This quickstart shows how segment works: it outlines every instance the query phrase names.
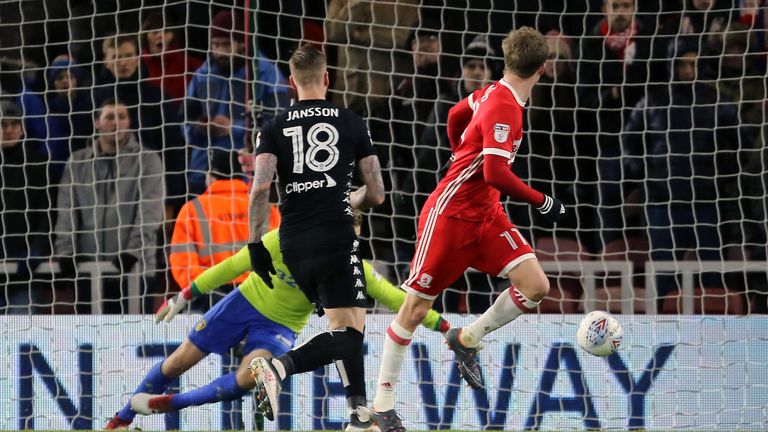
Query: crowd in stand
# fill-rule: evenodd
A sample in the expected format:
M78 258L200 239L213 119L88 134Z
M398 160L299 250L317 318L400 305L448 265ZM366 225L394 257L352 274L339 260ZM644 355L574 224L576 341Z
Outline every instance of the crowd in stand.
M332 61L332 100L364 116L389 178L387 208L370 218L363 234L371 238L369 254L392 265L392 278L404 277L414 250L416 214L451 160L446 130L447 111L455 102L501 76L499 39L514 25L533 25L549 38L551 57L526 109L526 135L512 168L523 180L572 208L565 221L554 228L526 206L507 203L511 218L534 243L545 238L577 244L580 251L597 258L609 251L648 248L650 259L766 260L766 189L768 182L765 117L768 6L764 0L678 0L646 14L637 0L592 0L574 8L573 2L521 1L505 6L477 0L455 9L452 1L400 0L391 2L328 0L322 11L308 15L295 34L277 34L294 45L279 44L273 59L248 41L241 11L235 7L211 11L206 54L188 48L189 33L203 30L180 24L192 22L157 10L145 12L133 31L105 31L91 60L78 58L75 49L56 54L33 75L0 76L0 194L0 260L19 264L7 277L4 312L28 312L30 303L57 307L32 307L32 312L85 312L77 265L86 261L111 262L119 274L140 273L148 300L188 284L196 271L220 260L221 247L231 254L247 239L247 153L258 126L291 102L283 60L291 46L307 42L321 43ZM662 295L679 290L675 277L661 277L657 288ZM109 286L118 302L110 311L121 312L119 299L126 296L119 276ZM34 273L41 263L56 263L51 282ZM721 275L702 278L701 286L723 285ZM766 283L758 280L750 283L751 292L761 291ZM216 216L214 209L228 208L228 215Z

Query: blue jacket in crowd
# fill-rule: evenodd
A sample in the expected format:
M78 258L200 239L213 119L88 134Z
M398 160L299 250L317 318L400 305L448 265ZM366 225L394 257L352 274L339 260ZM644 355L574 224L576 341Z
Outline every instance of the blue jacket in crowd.
M209 59L196 71L187 88L187 98L185 102L185 123L183 128L186 141L189 146L188 182L192 191L196 186L204 188L205 173L208 169L208 148L213 147L229 149L239 149L244 147L246 135L245 83L246 65L238 68L231 74L222 70ZM288 89L286 85L286 79L274 62L265 58L264 54L259 52L257 77L254 98L257 107L262 109L264 119L272 117L276 109L288 107ZM218 115L229 116L232 125L230 136L212 137L199 127L200 123Z

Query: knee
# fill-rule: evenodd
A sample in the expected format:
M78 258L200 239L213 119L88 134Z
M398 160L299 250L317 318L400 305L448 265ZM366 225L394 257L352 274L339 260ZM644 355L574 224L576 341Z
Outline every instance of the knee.
M543 273L537 277L529 279L524 285L525 285L523 289L517 288L530 300L536 302L540 301L547 296L550 290L550 283L548 278Z
M161 371L166 377L177 377L183 374L200 360L206 356L206 354L202 352L187 340L168 357L162 362Z
M187 366L181 357L172 355L164 360L161 367L161 371L163 375L167 377L171 377L175 378L181 375L192 366Z

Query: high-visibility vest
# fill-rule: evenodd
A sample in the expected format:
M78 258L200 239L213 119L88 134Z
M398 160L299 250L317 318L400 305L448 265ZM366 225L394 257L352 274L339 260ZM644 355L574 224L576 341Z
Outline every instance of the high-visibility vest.
M248 210L249 186L241 180L215 180L203 194L188 202L181 208L175 224L170 249L169 261L173 277L181 288L188 287L195 278L206 269L228 258L247 244L249 237ZM270 229L279 226L279 214L273 205L270 216ZM246 279L247 274L242 274L232 282L239 283Z

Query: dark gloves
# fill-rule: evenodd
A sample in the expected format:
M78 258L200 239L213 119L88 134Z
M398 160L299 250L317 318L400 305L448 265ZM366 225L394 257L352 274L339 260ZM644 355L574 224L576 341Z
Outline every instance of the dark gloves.
M126 252L118 254L112 261L112 264L119 270L121 274L129 273L138 261L138 258L134 255Z
M59 268L59 272L62 278L69 279L75 279L76 275L76 271L77 265L76 261L74 257L63 257L58 260Z
M556 198L545 195L544 203L537 210L551 222L551 223L555 224L566 214L566 210L563 204Z
M264 282L269 288L273 288L270 274L275 274L276 271L273 265L271 257L268 250L264 247L263 242L259 241L260 242L249 242L248 245L249 256L252 269Z

